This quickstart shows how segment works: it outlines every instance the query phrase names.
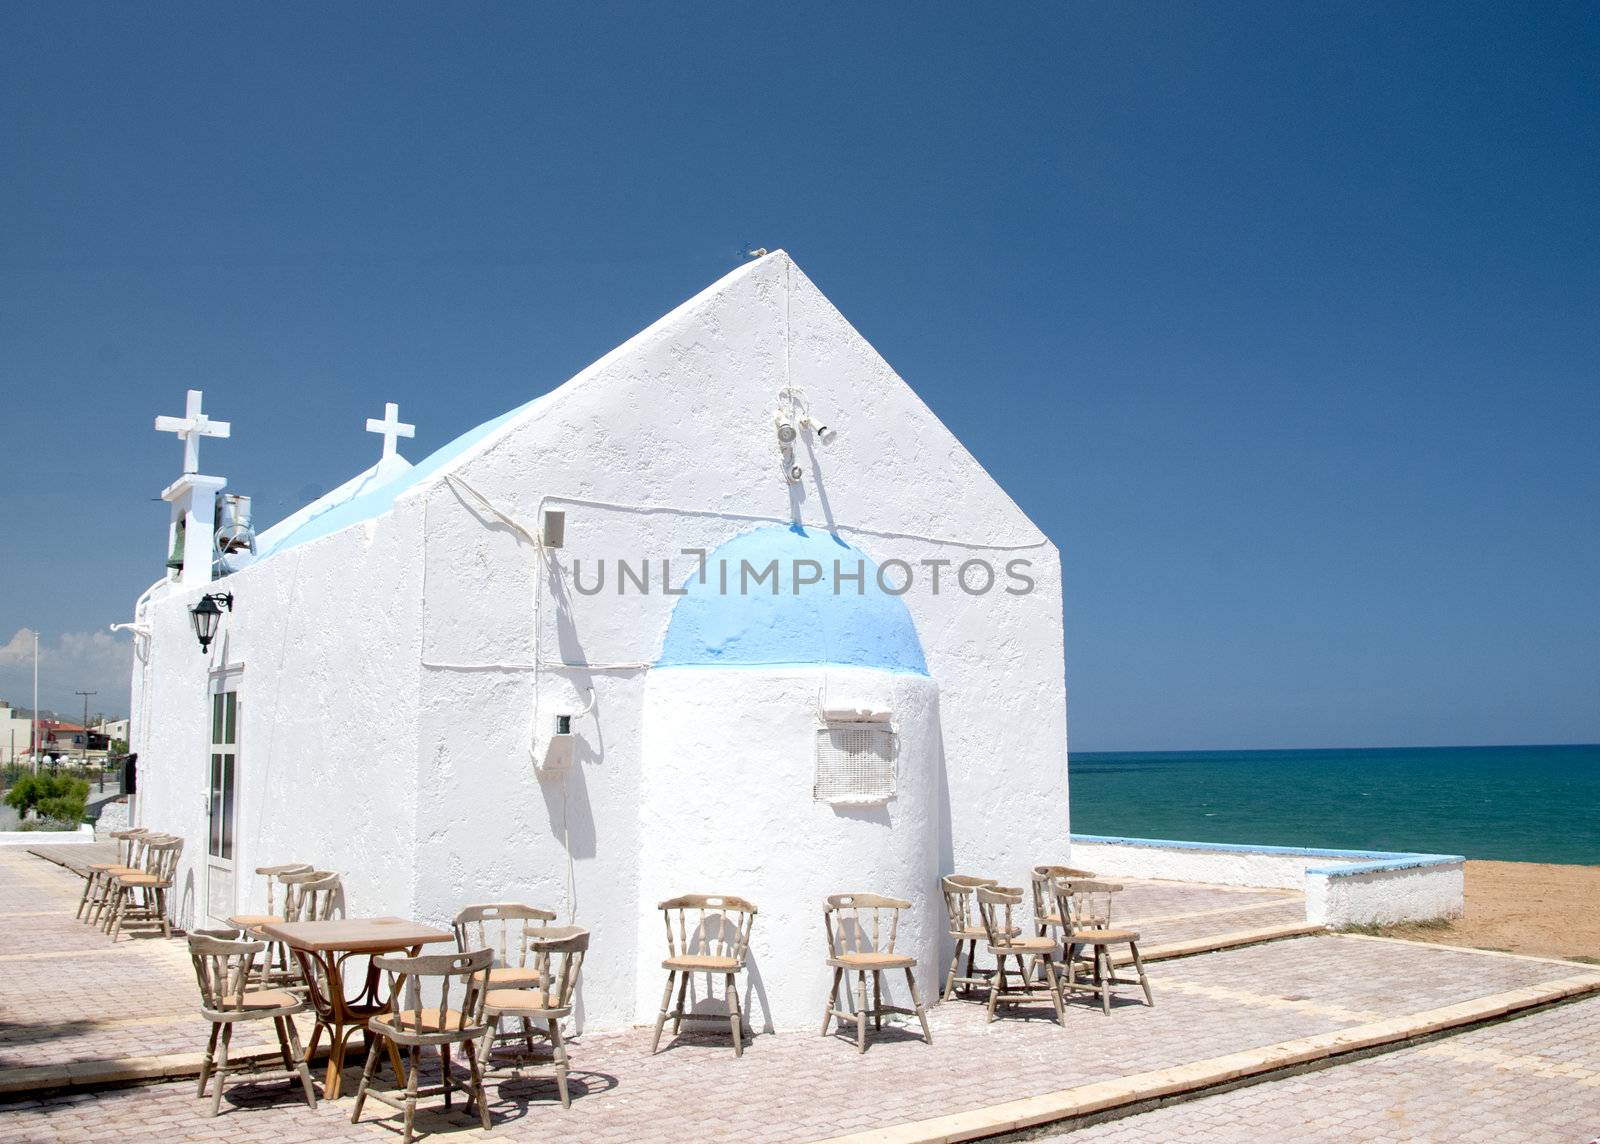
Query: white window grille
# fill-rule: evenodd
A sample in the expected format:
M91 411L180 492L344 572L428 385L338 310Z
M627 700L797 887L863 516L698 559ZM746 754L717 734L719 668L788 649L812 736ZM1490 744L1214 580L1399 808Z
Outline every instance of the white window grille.
M834 804L877 804L893 799L895 792L895 736L889 723L831 722L817 732L814 800Z

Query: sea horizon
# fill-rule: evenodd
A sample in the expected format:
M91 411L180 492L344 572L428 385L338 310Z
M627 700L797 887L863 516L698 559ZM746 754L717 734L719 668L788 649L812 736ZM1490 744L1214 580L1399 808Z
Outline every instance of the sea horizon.
M1409 747L1196 749L1149 751L1076 751L1070 753L1071 826L1078 833L1210 842L1461 854L1469 859L1600 865L1600 832L1592 813L1600 803L1600 744L1518 744Z

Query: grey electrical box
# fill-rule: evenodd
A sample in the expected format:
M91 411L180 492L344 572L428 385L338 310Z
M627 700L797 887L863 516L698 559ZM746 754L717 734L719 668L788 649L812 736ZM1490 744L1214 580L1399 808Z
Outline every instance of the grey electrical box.
M543 511L541 538L543 545L548 548L563 548L565 525L565 512L561 510L548 510Z

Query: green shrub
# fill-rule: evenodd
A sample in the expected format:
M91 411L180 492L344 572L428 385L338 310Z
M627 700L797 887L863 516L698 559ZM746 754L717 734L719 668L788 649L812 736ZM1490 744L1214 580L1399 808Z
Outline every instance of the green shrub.
M8 792L5 799L6 804L17 810L20 818L27 820L30 811L36 813L40 818L69 823L66 829L75 829L84 816L89 787L87 781L62 775L24 775Z

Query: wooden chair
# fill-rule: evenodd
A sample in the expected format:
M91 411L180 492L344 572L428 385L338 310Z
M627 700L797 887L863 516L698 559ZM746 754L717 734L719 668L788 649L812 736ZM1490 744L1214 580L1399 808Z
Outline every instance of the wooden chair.
M958 985L967 990L977 987L987 988L992 970L977 970L974 965L977 946L987 936L976 906L975 892L978 888L997 885L996 879L954 874L941 878L941 886L947 913L950 937L954 939L955 947L943 991L943 997L950 998ZM967 970L965 976L958 976L963 944L967 945Z
M1025 893L1019 888L988 886L976 889L976 897L988 945L996 960L996 971L989 981L987 1004L989 1022L995 1019L997 1005L1026 1003L1032 1000L1035 987L1028 959L1043 966L1047 990L1058 1022L1065 1029L1063 1002L1055 963L1056 943L1052 936L1023 935L1018 917ZM1015 958L1018 968L1019 984L1014 986L1008 981L1006 958Z
M300 1081L309 1106L316 1108L317 1098L292 1017L306 1009L305 999L284 990L249 990L254 960L266 947L265 942L238 940L239 931L202 931L189 935L188 946L201 993L201 1013L212 1025L199 1077L197 1096L204 1098L208 1079L215 1077L210 1115L218 1116L227 1074L238 1069L229 1063L228 1054L235 1023L272 1019L285 1069L266 1074ZM262 1075L245 1065L252 1081Z
M1109 1016L1111 987L1118 985L1139 985L1144 993L1146 1004L1153 1007L1153 997L1138 949L1139 932L1111 927L1112 896L1123 888L1118 884L1085 879L1057 878L1052 884L1058 913L1062 919L1067 973L1062 987L1066 990L1099 991L1103 1013ZM1109 946L1127 944L1138 979L1116 977L1109 956ZM1091 949L1092 983L1080 983L1077 978L1078 947Z
M161 840L147 840L144 871L137 873L119 873L113 876L115 881L110 930L112 940L116 941L124 924L133 920L159 924L164 938L172 935L166 907L166 891L171 888L184 843L181 838L162 836Z
M302 873L279 874L278 878L285 888L283 917L286 922L319 921L330 920L337 913L344 917L345 905L341 875L327 871L313 870Z
M228 917L228 922L255 938L261 938L260 927L285 921L287 917L277 909L275 890L283 876L311 873L315 867L303 862L256 867L255 873L266 879L266 911L260 914L241 914ZM297 978L290 968L287 952L282 943L269 941L258 977L263 981L290 982ZM284 883L286 900L288 883Z
M1090 871L1055 865L1035 865L1030 876L1036 935L1045 936L1052 930L1061 930L1062 922L1058 912L1052 884L1054 879L1061 877L1091 879L1096 876Z
M722 1019L713 1014L697 1014L684 1009L690 977L696 973L706 973L708 990L712 976L724 977L729 1021L736 1057L742 1056L742 1021L736 977L744 971L753 924L758 908L736 896L691 894L659 903L666 926L668 957L661 963L668 975L652 1043L652 1055L657 1051L664 1024L670 1015L676 1037L684 1020ZM670 1009L675 982L678 986L676 1007ZM693 925L689 921L689 914L695 915Z
M373 969L387 973L393 1011L373 1017L367 1022L370 1032L408 1053L404 1092L391 1094L373 1089L371 1083L377 1062L382 1056L375 1043L369 1050L350 1121L356 1124L368 1095L404 1113L403 1144L412 1144L415 1109L419 1097L444 1096L445 1106L450 1108L452 1091L463 1091L477 1108L484 1130L491 1128L476 1047L489 1029L484 1014L488 972L494 958L493 950L483 949L469 952L418 956L376 956L372 960ZM419 1089L422 1048L437 1045L441 1056L441 1083ZM470 1083L464 1084L451 1073L450 1045L461 1044L470 1068ZM453 985L464 999L460 1010L448 1007ZM437 1005L424 1007L429 995L437 998Z
M86 922L91 922L103 905L111 883L110 872L139 872L138 858L143 852L137 841L150 832L141 827L111 832L110 837L117 841L118 856L115 862L88 864L84 887L75 917Z
M101 876L96 898L90 902L87 920L109 934L112 920L112 908L116 895L116 879L119 874L147 873L149 845L153 842L166 841L176 837L155 831L143 830L133 839L129 853L131 858L126 865L108 867L100 872Z
M544 1026L539 1034L546 1038L552 1050L557 1087L563 1108L571 1108L568 1084L568 1054L559 1023L571 1014L575 989L590 942L589 931L576 926L546 927L526 939L526 951L533 960L524 968L538 976L539 988L496 987L491 973L490 986L485 1005L485 1014L490 1027L481 1056L484 1067L488 1068L502 1018L521 1018L526 1044L530 1024Z
M832 895L827 899L823 917L829 952L826 964L834 970L822 1025L822 1035L828 1035L830 1025L836 1018L841 1024L854 1021L858 1052L866 1052L866 1027L870 1016L876 1029L881 1029L884 1013L896 1013L919 1018L925 1042L931 1045L931 1033L915 980L916 958L894 952L901 912L913 906L909 901L865 893ZM882 1005L882 975L885 970L904 970L914 1009ZM854 1010L836 1008L841 980L851 971L857 975ZM867 973L873 977L873 1006L869 1011L866 998Z
M455 917L453 923L458 949L463 952L487 947L494 951L496 964L490 970L489 989L541 988L546 982L537 967L527 965L531 939L546 930L556 917L555 911L518 903L485 903L465 906Z
M314 873L314 867L304 862L256 867L255 873L266 878L266 908L264 913L235 915L228 919L229 923L249 932L265 925L280 923L286 920L285 914L280 912L276 905L275 890L284 875L296 875ZM288 882L283 882L286 902L288 897Z

